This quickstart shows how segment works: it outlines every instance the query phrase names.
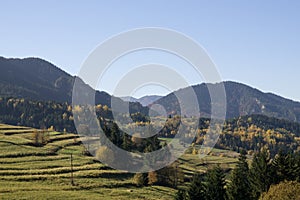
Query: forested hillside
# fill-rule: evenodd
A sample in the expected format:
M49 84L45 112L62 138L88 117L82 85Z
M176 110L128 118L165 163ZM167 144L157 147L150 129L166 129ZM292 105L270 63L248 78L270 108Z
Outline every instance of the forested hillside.
M90 86L86 84L78 77L72 76L49 62L39 58L9 59L0 57L0 97L6 97L23 98L28 100L41 101L52 101L60 103L66 102L71 103L72 101L72 92L75 79L83 90L83 91L95 94L95 103L98 104L108 105L110 108L111 102L111 97L118 101L122 102L122 100L116 97L111 96L105 92L93 90Z
M38 58L10 59L0 57L0 97L5 97L24 98L29 100L46 101L53 101L61 103L67 102L71 103L73 84L76 77L70 75L54 65L44 60ZM256 89L240 83L227 81L222 83L224 85L226 93L226 101L227 107L226 118L230 119L241 116L253 114L261 114L287 120L300 122L300 103L269 93L264 93ZM220 83L213 84L207 83L201 83L203 84L192 86L197 96L200 110L201 117L210 117L211 107L211 102L208 87L213 90L221 87ZM180 108L175 93L171 93L164 97L152 96L141 98L141 101L147 104L156 100L155 102L164 106L168 114L180 114ZM89 86L84 83L81 79L77 77L80 84L84 90L95 94L95 103L105 105L111 108L111 97L121 103L123 102L121 98L113 97L102 91L95 91ZM186 94L187 90L184 88L177 91L182 94ZM144 109L138 102L140 111ZM190 115L197 114L191 112ZM216 106L225 106L223 105L213 105Z
M249 151L256 151L265 146L269 148L272 155L277 153L280 148L286 151L298 151L300 142L300 124L281 119L273 118L261 115L251 115L227 120L224 125L223 130L215 147L237 151L243 149ZM61 103L37 101L31 101L23 99L7 98L0 98L0 122L9 124L26 126L38 128L53 128L58 131L76 133L76 129L74 125L73 112L81 112L81 107L77 107L73 109L71 105L67 103ZM173 138L177 132L181 117L176 115L169 118L159 132L158 136L165 138ZM201 145L206 138L206 134L209 128L209 123L210 119L204 118L199 119L199 125L194 142ZM131 110L131 117L134 123L138 122L142 126L147 125L150 118L146 115L139 112L139 104L133 103L131 107L136 109ZM97 104L95 109L99 120L113 121L111 109L106 105ZM188 133L184 136L188 139L195 136ZM144 113L148 112L145 109Z
M269 93L264 93L256 89L243 84L229 81L225 81L227 82L213 84L207 83L208 84L203 83L192 87L193 88L198 99L200 114L203 117L210 117L211 113L211 106L216 106L216 108L226 105L216 104L212 105L209 93L209 89L213 91L221 90L222 85L220 84L224 84L226 95L226 104L227 108L226 113L226 118L229 119L235 118L241 116L255 114L260 114L272 117L280 118L292 121L300 122L300 103ZM164 106L169 114L173 113L186 113L180 110L180 105L177 99L176 94L177 92L181 96L187 96L188 89L183 88L166 96L161 98L154 103L160 104ZM191 111L190 115L195 115L198 113L192 113Z

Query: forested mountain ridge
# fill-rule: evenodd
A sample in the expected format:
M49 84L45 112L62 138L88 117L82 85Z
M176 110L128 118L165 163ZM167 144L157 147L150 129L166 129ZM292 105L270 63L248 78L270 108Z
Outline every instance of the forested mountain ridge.
M71 103L73 84L76 77L70 75L54 65L44 60L37 58L11 59L0 57L0 97L7 97L22 98L37 101L54 101L60 103L66 102ZM269 93L265 93L241 83L227 81L223 83L225 88L227 105L226 119L230 119L242 116L254 114L260 114L281 119L300 122L300 103ZM200 109L201 117L210 117L211 103L208 87L213 89L220 87L221 83L211 84L202 83L198 85L192 86L197 96ZM174 92L153 102L163 105L166 109L168 114L177 113L180 111L179 104ZM109 94L98 90L95 95L96 104L106 105L110 108L112 98ZM137 101L134 105L136 111L140 110L147 113L147 108L142 107ZM92 92L96 92L93 89L78 78L79 81L82 82L82 87ZM188 91L184 88L176 91L184 94ZM113 97L122 104L123 101L121 98ZM149 97L145 97L147 101L155 99Z
M211 107L211 100L208 88L212 89L212 90L220 88L222 83L224 86L226 94L226 102L227 106L226 115L226 119L230 119L242 116L254 114L260 114L281 119L287 119L287 120L300 122L300 103L295 101L290 100L270 93L265 93L259 90L243 84L229 81L225 81L225 82L213 84L209 83L206 84L204 83L198 85L192 86L198 99L201 117L210 117ZM188 89L184 88L170 94L154 102L156 104L160 104L164 106L169 114L172 113L179 113L180 109L178 101L175 94L177 93L183 95L188 92ZM196 114L197 113L191 113L191 115ZM215 105L218 106L225 106L223 105Z
M90 86L86 84L78 77L72 76L49 62L39 58L26 58L22 59L14 58L9 58L0 57L0 97L6 97L23 98L36 101L54 101L60 103L66 102L71 103L73 86L75 79L79 82L86 91L95 92ZM102 91L96 91L95 98L96 104L101 104L110 106L112 96ZM112 97L120 101L123 101L116 97Z
M73 85L74 78L54 65L44 60L37 58L11 59L7 59L0 56L0 69L1 71L0 76L1 96L33 99L34 100L41 100L46 101L50 100L60 102L70 102L71 98L71 89Z

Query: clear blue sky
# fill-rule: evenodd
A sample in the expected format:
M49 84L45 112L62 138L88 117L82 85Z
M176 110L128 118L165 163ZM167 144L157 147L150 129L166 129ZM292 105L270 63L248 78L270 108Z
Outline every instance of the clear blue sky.
M159 27L173 29L190 36L204 47L217 65L223 79L242 82L266 92L272 92L296 100L300 101L300 94L298 86L300 86L300 1L237 1L176 1L172 0L166 1L157 0L149 1L142 0L130 1L40 1L6 1L2 0L0 6L0 55L7 57L41 57L55 64L66 71L74 75L78 72L83 61L94 48L107 38L118 33L135 28L150 27Z

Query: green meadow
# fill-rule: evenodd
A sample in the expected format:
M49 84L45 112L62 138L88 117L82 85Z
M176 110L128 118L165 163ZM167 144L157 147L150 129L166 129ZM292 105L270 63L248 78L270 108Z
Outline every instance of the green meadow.
M0 124L0 199L98 199L105 200L116 199L120 200L125 199L138 199L157 200L172 199L177 191L172 188L160 186L155 186L137 187L133 180L133 174L112 169L104 165L90 156L88 156L83 153L85 149L77 135L75 134L55 132L46 132L47 142L43 145L37 146L33 144L34 133L38 130L30 128ZM185 177L191 177L195 171L200 172L204 172L212 166L218 164L223 168L228 170L234 167L237 157L235 153L224 150L213 150L209 155L201 159L196 155L186 153L178 160L179 166L184 173ZM74 184L71 184L71 172L73 172L73 180ZM73 166L71 170L71 153L73 158L72 160Z

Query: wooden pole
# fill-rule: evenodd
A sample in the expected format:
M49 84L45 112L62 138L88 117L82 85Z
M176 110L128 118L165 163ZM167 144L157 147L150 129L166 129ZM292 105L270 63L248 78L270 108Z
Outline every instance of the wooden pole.
M74 182L73 171L73 157L71 152L70 158L71 170L71 185L74 186Z

